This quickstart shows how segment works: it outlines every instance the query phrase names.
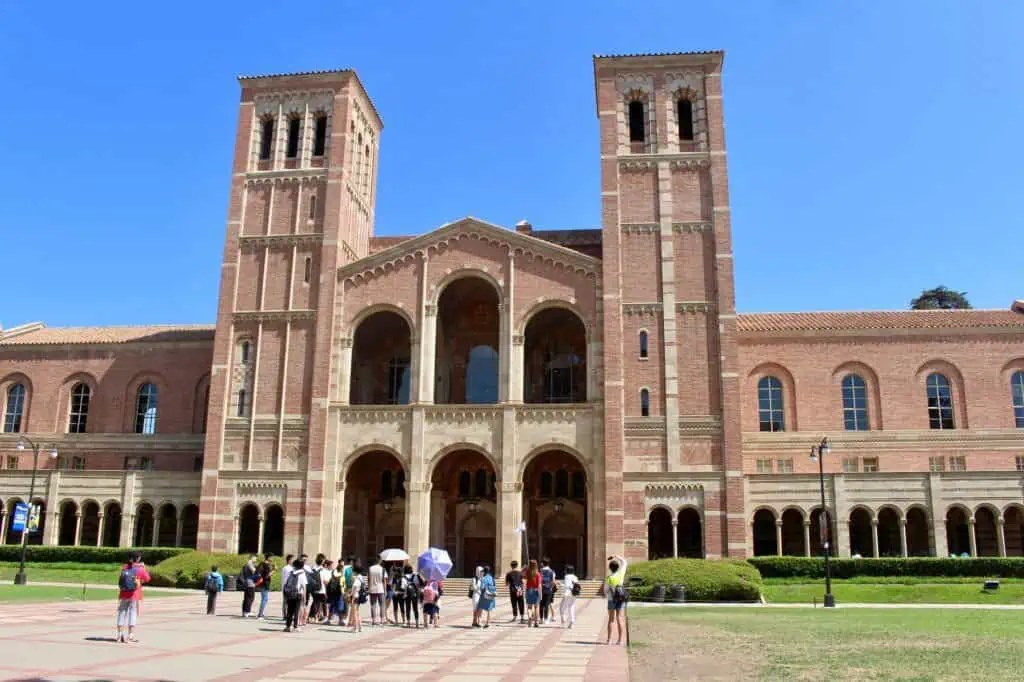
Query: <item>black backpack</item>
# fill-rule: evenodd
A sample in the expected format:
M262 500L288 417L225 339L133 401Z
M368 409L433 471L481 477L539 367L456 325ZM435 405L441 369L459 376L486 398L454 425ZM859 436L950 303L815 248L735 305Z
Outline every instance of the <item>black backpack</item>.
M327 585L326 591L329 597L336 598L342 594L340 576L333 574Z
M580 596L582 590L582 586L578 581L573 583L571 590L572 596L576 597Z
M319 568L315 568L310 572L309 572L307 577L308 587L310 594L315 593L319 593L323 585L320 573Z
M406 597L408 599L419 599L420 592L419 577L415 574L407 578Z

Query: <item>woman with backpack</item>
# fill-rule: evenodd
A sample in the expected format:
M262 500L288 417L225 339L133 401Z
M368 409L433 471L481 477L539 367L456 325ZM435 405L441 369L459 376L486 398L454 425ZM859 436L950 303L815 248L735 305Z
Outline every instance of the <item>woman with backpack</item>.
M485 612L486 614L486 619L482 627L488 629L490 622L491 614L495 607L496 595L496 585L489 565L482 566L482 577L480 580L480 595L477 604L477 613L476 617L478 625Z
M303 560L299 558L292 563L292 569L288 574L283 585L282 591L286 605L285 632L299 632L299 620L300 610L305 601L308 574Z
M392 595L392 606L395 626L399 624L399 619L401 616L402 624L406 624L405 600L406 580L401 565L395 565L392 569L391 575Z
M340 626L343 622L345 611L342 586L343 580L343 572L339 567L332 564L330 577L326 587L328 605L329 609L327 623L330 624L336 615Z
M560 622L562 627L566 626L566 614L568 614L568 628L571 629L575 622L575 606L576 600L581 592L581 585L579 580L575 573L574 565L567 565L565 569L565 574L563 580L563 593L559 606Z
M150 582L150 577L142 560L141 554L137 552L132 552L127 561L122 567L118 583L119 587L119 598L117 614L117 638L119 642L138 642L134 635L139 609L139 604L142 598L142 584ZM127 628L127 639L123 634Z
M539 606L541 595L541 575L535 559L531 559L524 577L524 581L526 585L526 602L528 618L527 626L539 627Z
M417 629L419 628L419 606L421 597L422 578L414 572L411 566L407 565L404 570L403 578L406 586L404 602L405 602L405 626L410 627L410 619Z
M206 615L215 615L217 597L224 589L224 582L223 577L218 570L218 566L213 565L205 580L204 588L207 595L207 604Z
M616 625L618 637L617 644L621 644L624 627L623 622L623 611L626 601L626 595L624 582L627 566L626 560L618 556L610 556L609 561L609 574L602 586L602 592L607 598L608 619L607 628L606 644L610 644L611 633L613 621Z

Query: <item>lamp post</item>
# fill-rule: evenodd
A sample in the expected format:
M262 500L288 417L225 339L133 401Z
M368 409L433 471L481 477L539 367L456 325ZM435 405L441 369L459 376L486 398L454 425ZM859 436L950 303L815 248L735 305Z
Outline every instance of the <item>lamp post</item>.
M831 453L831 448L827 437L823 437L820 443L811 447L810 458L818 463L821 500L821 512L819 518L819 531L824 539L823 546L825 551L824 562L826 585L824 600L824 607L835 607L835 600L831 590L830 558L831 550L831 523L826 504L823 465L824 458Z
M28 497L29 515L31 517L31 510L33 502L36 476L38 470L39 452L40 446L27 437L21 436L15 448L20 451L24 451L27 443L32 448L33 454L33 466ZM26 522L26 527L22 530L19 567L14 579L14 585L22 585L26 584L26 579L24 568L26 556L27 540L29 530ZM55 459L58 453L55 447L51 451L50 456Z

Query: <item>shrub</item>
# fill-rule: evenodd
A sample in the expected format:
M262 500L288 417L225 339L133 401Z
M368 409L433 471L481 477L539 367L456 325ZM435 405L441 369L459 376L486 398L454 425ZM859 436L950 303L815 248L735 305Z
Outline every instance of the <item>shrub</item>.
M123 562L132 550L128 548L68 546L37 546L29 545L26 550L26 561L37 563L68 562L79 563L95 563L106 564ZM170 557L193 551L187 548L174 548L144 547L138 548L147 564L155 564ZM0 562L18 562L20 559L21 545L0 545Z
M830 559L832 577L843 579L866 576L892 577L897 576L985 577L1024 578L1024 558L937 558L910 557L902 558ZM758 557L747 560L758 569L764 578L783 578L798 577L812 579L824 578L824 559L819 557Z
M248 558L248 554L209 553L194 551L190 551L164 560L149 569L152 580L150 584L157 586L198 589L202 589L211 566L216 565L224 578L226 590L233 590L236 576L240 573ZM280 589L280 575L279 570L284 560L280 557L273 557L272 562L276 570L271 582L271 589Z
M627 580L639 577L641 584L631 589L632 598L644 600L655 585L683 585L687 601L754 601L760 598L761 577L756 568L742 560L662 559L631 564L628 568Z

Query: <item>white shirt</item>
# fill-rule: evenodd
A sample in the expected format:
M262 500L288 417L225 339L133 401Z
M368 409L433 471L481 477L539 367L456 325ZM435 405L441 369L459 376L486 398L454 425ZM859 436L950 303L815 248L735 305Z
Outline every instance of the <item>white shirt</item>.
M332 573L330 569L323 567L322 566L319 570L321 582L321 587L319 591L320 594L326 594L326 586L331 579Z
M384 569L378 563L369 568L369 594L384 594L385 590L384 585Z
M575 574L568 573L564 576L563 583L564 591L562 597L564 598L573 596L572 589L574 585L579 583L579 580Z
M300 598L304 598L306 593L306 589L308 584L306 571L300 571L297 577L297 588L300 594Z

